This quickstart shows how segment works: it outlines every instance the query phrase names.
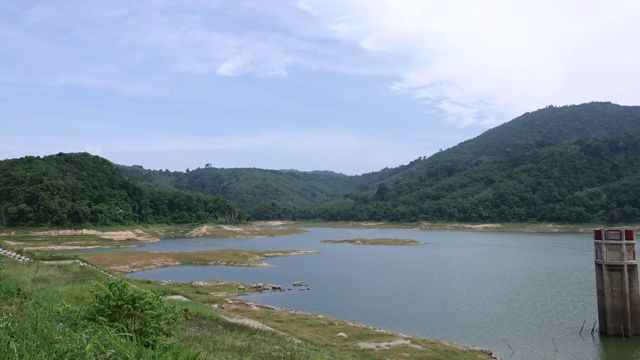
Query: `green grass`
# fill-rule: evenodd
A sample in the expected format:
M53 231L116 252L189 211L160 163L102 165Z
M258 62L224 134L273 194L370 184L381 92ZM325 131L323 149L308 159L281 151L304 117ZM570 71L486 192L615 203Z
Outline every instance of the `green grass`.
M205 304L219 304L223 302L226 297L231 296L247 295L259 291L248 287L243 283L219 281L216 280L204 282L204 286L194 286L190 283L166 282L161 282L149 280L138 280L130 279L130 281L136 285L150 290L163 296L176 295L181 295L193 301L191 302L184 302L176 301L175 303L181 306L203 308L210 310ZM238 289L242 286L245 289Z
M0 359L104 359L166 359L193 358L191 350L176 345L159 349L148 349L138 344L129 335L111 328L87 323L83 320L82 311L87 302L87 285L92 281L102 279L97 271L74 264L62 266L46 266L35 263L25 264L4 259L0 261L0 349Z
M26 256L33 260L42 261L49 261L70 260L77 260L81 259L76 255L67 253L54 253L42 251L23 251L22 253Z
M169 306L175 306L183 319L174 335L152 350L136 343L135 338L126 332L85 321L83 316L91 298L90 291L95 281L105 281L105 277L94 269L76 264L62 265L46 265L36 262L22 263L0 257L0 359L292 359L483 359L490 357L477 351L426 339L401 337L401 335L352 324L322 316L269 310L233 310L233 312L259 321L285 334L290 334L302 342L294 342L275 332L258 330L228 322L206 304L224 302L224 296L215 294L238 293L239 283L208 281L202 286L178 283L164 283L146 280L130 281L137 286L149 289L162 296L180 294L195 301L168 301ZM401 345L388 350L361 349L356 345L360 342L387 342L400 339L408 339L419 348ZM348 338L335 337L338 332L347 332Z
M91 268L75 264L67 265L43 265L36 262L21 263L0 257L0 350L0 359L203 359L338 359L347 357L305 343L301 344L292 342L275 333L260 331L229 323L203 304L192 302L169 302L178 308L184 319L175 335L162 348L150 349L135 342L134 338L123 331L85 322L82 315L90 300L89 290L93 281L104 281L104 276Z
M240 325L227 322L214 313L205 314L201 313L193 318L189 318L186 324L176 337L177 342L194 344L194 349L200 352L202 356L210 358L235 359L350 359L351 357L316 347L307 343L298 343L284 339L281 335L271 332L253 329ZM190 311L191 315L195 311Z

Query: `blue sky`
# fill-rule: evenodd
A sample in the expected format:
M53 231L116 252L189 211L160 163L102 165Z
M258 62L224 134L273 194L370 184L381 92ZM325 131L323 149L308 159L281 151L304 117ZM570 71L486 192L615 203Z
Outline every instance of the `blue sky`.
M550 105L563 105L606 100L623 105L638 105L640 50L640 1L462 1L384 0L122 1L0 1L0 159L85 151L121 164L182 171L211 164L215 167L254 167L270 169L329 170L351 175L398 166L453 146L521 114Z

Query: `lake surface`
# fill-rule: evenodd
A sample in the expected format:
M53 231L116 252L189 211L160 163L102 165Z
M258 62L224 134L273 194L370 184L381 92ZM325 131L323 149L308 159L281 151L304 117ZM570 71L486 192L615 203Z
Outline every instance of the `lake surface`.
M591 328L597 318L593 242L591 234L550 234L314 228L305 234L253 239L173 239L143 245L135 249L151 251L198 251L227 248L244 249L266 249L319 250L321 254L274 258L265 261L274 266L265 268L250 268L219 266L184 266L159 269L130 274L134 278L183 282L217 279L250 283L264 282L289 286L295 281L305 281L313 290L269 293L247 296L251 301L334 317L415 336L434 338L480 348L488 348L503 359L640 359L640 340L590 335ZM420 240L422 245L394 246L361 246L345 244L322 244L319 240L340 240L353 238L395 238ZM578 334L586 319L585 329Z

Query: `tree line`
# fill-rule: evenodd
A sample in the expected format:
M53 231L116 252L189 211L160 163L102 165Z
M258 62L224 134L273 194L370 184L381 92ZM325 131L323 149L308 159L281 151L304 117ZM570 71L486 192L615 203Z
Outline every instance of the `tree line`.
M247 213L239 210L228 201L217 197L171 189L160 189L128 179L110 162L102 158L84 153L60 154L42 157L27 156L23 158L0 161L0 226L82 226L87 224L100 225L207 222L222 220L246 221L248 217Z
M609 223L637 222L640 218L640 191L634 186L640 182L640 107L595 102L586 104L558 107L551 106L526 114L428 158L420 157L408 164L356 176L349 176L326 171L269 170L250 168L222 169L211 165L183 172L164 170L146 170L139 166L121 166L88 154L60 154L42 158L30 157L0 162L0 226L43 225L67 226L87 223L103 225L134 223L228 221L287 219L309 219L355 221L427 221Z
M593 223L632 223L640 220L640 190L637 186L640 182L640 133L613 138L584 138L573 142L553 145L543 144L529 144L511 152L500 160L478 162L474 164L442 163L417 171L404 173L402 177L388 180L366 190L336 199L301 213L300 218L315 218L328 220L381 221L532 222Z
M124 175L162 187L184 189L220 196L249 211L255 219L304 219L370 221L558 222L605 222L612 223L638 221L640 204L634 185L638 179L637 135L640 131L640 106L619 106L608 102L592 102L584 104L557 107L551 106L525 114L487 131L479 136L428 157L420 157L405 165L357 176L349 176L327 172L306 172L253 169L217 169L208 164L203 168L185 172L153 171L132 167L123 169Z

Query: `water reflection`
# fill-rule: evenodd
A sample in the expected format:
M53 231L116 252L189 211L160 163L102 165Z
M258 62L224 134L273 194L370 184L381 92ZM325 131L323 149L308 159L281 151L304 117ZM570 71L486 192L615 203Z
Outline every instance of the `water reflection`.
M602 335L599 340L599 359L604 360L640 360L640 338L625 338L623 341L622 337L616 336L610 336Z

